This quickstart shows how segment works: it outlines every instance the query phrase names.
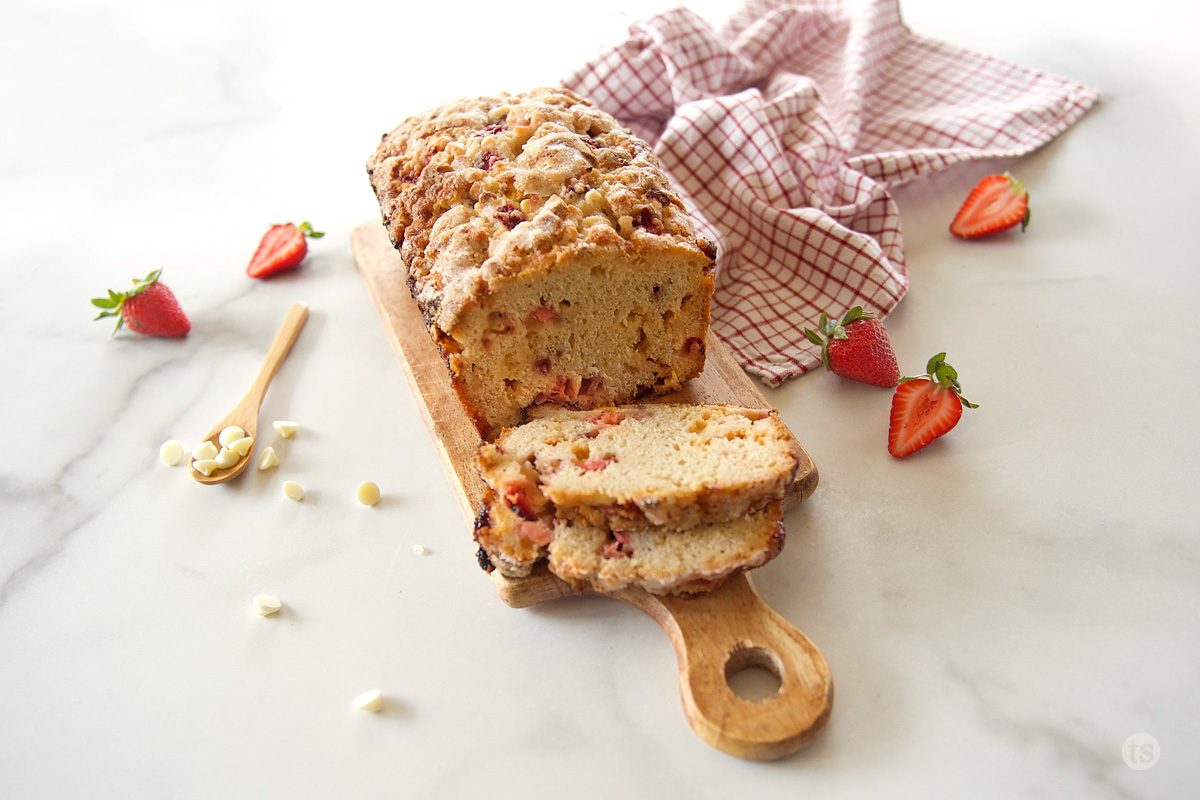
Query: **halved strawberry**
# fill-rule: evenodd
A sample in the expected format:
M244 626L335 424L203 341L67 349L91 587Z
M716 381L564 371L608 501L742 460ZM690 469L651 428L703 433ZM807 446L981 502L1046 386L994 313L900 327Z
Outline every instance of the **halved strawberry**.
M264 278L295 267L302 261L307 253L307 238L321 238L325 233L314 230L310 223L304 222L297 226L291 223L272 226L263 237L246 270L248 276L256 278Z
M966 239L981 237L1011 228L1020 223L1023 232L1030 222L1028 193L1024 191L1022 182L1013 178L1009 173L984 177L971 192L951 223L950 230L953 235Z
M956 370L944 361L946 353L938 353L928 362L926 375L901 378L892 400L888 445L889 454L898 458L904 457L922 448L954 427L961 417L963 404L973 409L979 407L962 397Z

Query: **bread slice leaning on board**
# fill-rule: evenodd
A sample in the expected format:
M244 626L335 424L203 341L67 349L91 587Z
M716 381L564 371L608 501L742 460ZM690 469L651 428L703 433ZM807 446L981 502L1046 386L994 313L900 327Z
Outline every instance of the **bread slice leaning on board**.
M526 578L537 564L544 561L551 572L580 591L613 592L633 586L655 594L691 594L715 589L733 574L765 564L781 551L785 538L780 501L773 501L761 510L732 521L700 524L686 529L659 527L633 531L614 531L603 526L555 518L542 524L525 520L491 495L481 508L474 533L480 546L478 557L485 570L495 569L508 578Z

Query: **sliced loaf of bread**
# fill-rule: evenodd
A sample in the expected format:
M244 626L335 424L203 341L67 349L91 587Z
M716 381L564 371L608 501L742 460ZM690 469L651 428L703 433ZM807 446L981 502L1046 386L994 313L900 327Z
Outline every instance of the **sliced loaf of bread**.
M653 404L574 411L550 406L535 411L527 423L503 431L496 440L481 447L476 460L481 476L501 502L523 519L531 522L551 516L610 530L642 530L658 527L687 528L702 524L731 521L753 513L783 497L799 466L796 441L774 411L719 405Z

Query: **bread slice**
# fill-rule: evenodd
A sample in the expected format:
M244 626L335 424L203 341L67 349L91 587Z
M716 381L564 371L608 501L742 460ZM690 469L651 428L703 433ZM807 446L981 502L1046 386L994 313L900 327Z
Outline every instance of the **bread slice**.
M729 522L704 524L681 530L658 528L637 531L613 532L592 525L562 522L556 526L554 539L549 545L549 569L579 590L590 589L599 592L613 592L631 586L643 589L653 594L689 594L715 589L734 573L764 565L781 551L785 536L780 501L775 501L763 509Z
M504 430L494 442L481 446L476 459L482 477L501 502L526 521L544 520L547 516L579 522L608 530L642 530L660 527L682 529L702 524L735 520L783 498L799 464L796 441L774 411L719 405L655 404L576 411L558 408L538 409L528 423Z
M565 89L541 88L527 93L454 100L410 118L384 137L366 164L390 238L400 253L411 292L448 367L456 394L484 438L520 421L527 406L549 403L584 409L674 391L703 370L716 249L696 233L695 226L652 151L605 112Z
M536 563L545 559L551 572L581 591L614 592L632 586L656 594L686 594L714 590L734 573L766 564L781 551L785 538L780 501L774 501L763 509L730 522L704 524L681 530L660 527L636 531L615 531L582 522L558 519L547 522L526 520L489 495L477 518L475 535L480 547L478 558L485 570L497 569L508 578L526 578Z

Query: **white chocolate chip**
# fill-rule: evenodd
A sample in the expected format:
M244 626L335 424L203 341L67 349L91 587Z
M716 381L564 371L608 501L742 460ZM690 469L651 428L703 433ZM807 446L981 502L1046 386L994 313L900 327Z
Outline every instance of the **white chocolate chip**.
M279 461L277 456L273 448L269 446L262 452L258 465L258 470L265 470L278 465Z
M358 485L356 492L356 496L359 503L368 506L373 506L380 500L380 491L378 486L374 482L368 481L364 481Z
M215 461L220 469L227 469L237 464L241 457L234 451L226 447L222 447L216 456Z
M212 459L200 459L192 462L193 469L205 476L209 476L220 467L217 461Z
M161 445L159 453L160 460L165 464L169 466L176 466L182 460L184 453L184 448L180 442L173 440L169 440Z
M228 448L240 456L244 456L249 453L253 446L254 438L247 436L229 443Z
M377 712L381 710L382 706L382 691L375 689L364 693L355 698L352 705L356 710L371 712Z
M215 459L219 449L209 440L205 440L195 445L191 452L192 457L195 461Z
M299 484L293 481L285 481L282 486L283 494L290 499L298 501L302 500L304 496L304 490Z
M280 611L282 605L280 600L276 597L263 594L254 596L254 605L256 613L261 616L266 616L274 614Z
M291 438L298 429L298 424L290 421L277 420L273 422L273 427L285 438Z
M245 431L241 428L237 426L228 426L221 431L218 437L218 442L221 446L226 447L231 443L246 436Z
M423 555L427 554L427 550L422 546L417 544L413 546L413 552L418 555Z

